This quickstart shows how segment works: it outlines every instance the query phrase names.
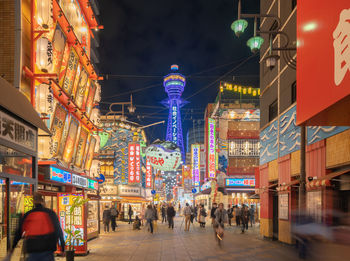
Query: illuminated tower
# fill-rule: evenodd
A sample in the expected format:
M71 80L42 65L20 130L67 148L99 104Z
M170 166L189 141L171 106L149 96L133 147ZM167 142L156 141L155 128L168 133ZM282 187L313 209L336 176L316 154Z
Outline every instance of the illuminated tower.
M169 113L167 127L166 140L171 141L177 144L181 150L182 154L182 158L184 161L184 148L182 128L181 115L180 108L189 102L186 101L180 98L184 90L186 84L186 80L184 76L177 72L179 67L176 65L171 65L171 73L164 77L163 83L165 90L169 97L161 103L169 109Z

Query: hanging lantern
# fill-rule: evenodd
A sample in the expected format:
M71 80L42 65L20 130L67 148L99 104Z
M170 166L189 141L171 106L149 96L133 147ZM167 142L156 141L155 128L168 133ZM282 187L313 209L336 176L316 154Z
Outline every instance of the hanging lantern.
M46 73L52 70L53 64L53 56L52 43L45 37L43 37L37 40L36 57L36 64L41 71Z
M247 89L245 88L243 88L243 94L245 95L247 93Z
M258 89L258 95L260 95L260 89Z
M255 96L257 95L257 91L255 90L253 90L253 94L252 92L253 96Z
M110 134L107 132L99 132L100 140L100 149L102 149L106 144L109 138Z
M234 91L237 92L237 85L234 85Z
M49 26L52 22L52 1L50 0L39 0L41 1L36 1L37 3L37 13L36 18L37 16L37 22L41 27L45 29L49 29Z
M242 89L242 87L240 85L238 88L238 92L241 93Z
M44 83L41 84L36 87L36 109L40 114L44 115L48 115L48 114L53 112L53 95L49 85Z
M239 37L243 32L244 34L244 32L248 25L248 22L247 21L243 19L239 19L239 20L234 21L231 26L232 31L233 30L237 37Z
M251 94L252 92L252 88L250 86L248 89L248 94Z
M263 45L264 39L262 37L258 36L253 36L255 37L251 37L247 42L247 45L251 50L253 53L259 50L260 50L262 43Z
M93 108L90 116L90 120L96 125L99 126L100 122L100 112L98 108Z
M220 86L220 92L224 92L222 91L224 90L222 86Z

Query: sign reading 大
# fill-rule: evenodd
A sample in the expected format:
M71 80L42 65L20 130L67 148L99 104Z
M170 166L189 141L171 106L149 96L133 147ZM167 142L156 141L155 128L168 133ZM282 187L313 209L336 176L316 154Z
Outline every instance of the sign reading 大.
M85 177L80 176L78 175L72 174L72 184L77 186L84 187L88 187L88 179Z
M50 169L50 180L51 180L63 183L71 184L72 182L72 175L70 172L60 169L51 166Z
M209 118L208 121L208 177L211 178L215 178L216 176L216 123L214 119Z
M227 178L225 181L226 188L227 187L247 187L254 188L255 186L255 179L253 178Z

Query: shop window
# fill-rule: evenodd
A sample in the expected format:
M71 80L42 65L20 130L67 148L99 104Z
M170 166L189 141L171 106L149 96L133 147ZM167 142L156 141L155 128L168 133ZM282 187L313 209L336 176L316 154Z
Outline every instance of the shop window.
M229 156L240 157L259 157L259 140L255 139L237 139L230 141L229 150Z
M322 221L322 192L320 191L314 191L310 192L307 192L306 200L307 206L307 214L311 217L313 218L314 222L321 223Z
M6 209L6 180L4 179L0 179L0 259L5 258L7 254L7 232Z
M296 81L294 82L293 83L291 87L291 104L295 103L296 101L296 97L297 99L296 94L296 90L297 92L296 87Z
M278 103L277 99L269 105L269 121L271 121L277 117L278 113Z
M9 174L22 176L27 177L32 177L32 156L25 154L7 147L0 145L0 172L3 172Z

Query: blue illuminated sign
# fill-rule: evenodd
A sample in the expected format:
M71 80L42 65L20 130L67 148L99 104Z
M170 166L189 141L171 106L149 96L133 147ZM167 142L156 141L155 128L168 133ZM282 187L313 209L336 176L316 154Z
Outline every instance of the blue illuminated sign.
M247 187L254 188L255 186L255 179L253 178L227 178L225 183L226 185L226 187Z
M72 182L72 175L70 172L59 169L55 167L50 167L50 180L56 181L58 182L71 184Z

